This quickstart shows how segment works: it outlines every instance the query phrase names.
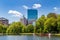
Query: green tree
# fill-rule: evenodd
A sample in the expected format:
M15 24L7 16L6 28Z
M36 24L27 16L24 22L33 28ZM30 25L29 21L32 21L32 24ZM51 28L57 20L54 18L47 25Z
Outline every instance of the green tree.
M58 15L57 22L58 26L57 27L59 34L60 32L60 15Z
M0 33L3 33L3 25L0 24Z
M45 16L43 14L36 22L36 32L38 33L42 33L44 28L44 23L46 20Z
M19 22L13 22L9 27L6 32L8 34L18 34L24 32L23 29L24 31L23 27L24 29L24 25L23 25Z
M52 33L56 33L57 31L57 20L55 18L51 17L52 18L49 18L45 21L44 26L44 33L50 33L48 32Z
M32 24L28 24L30 25L27 25L27 32L29 33L33 33L34 31L34 26Z
M6 33L7 27L7 26L0 24L0 33Z
M27 27L25 25L22 29L22 33L27 33Z
M52 17L57 18L57 17L56 13L49 13L47 16L47 18L51 18Z
M6 31L8 27L9 26L5 26L4 24L3 29L3 33L6 33Z

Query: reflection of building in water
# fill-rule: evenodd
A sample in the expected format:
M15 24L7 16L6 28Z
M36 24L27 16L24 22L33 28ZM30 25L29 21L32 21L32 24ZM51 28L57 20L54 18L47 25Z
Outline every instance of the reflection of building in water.
M8 26L9 25L8 21L9 20L2 17L0 19L0 24L7 25Z
M28 9L27 13L28 15L28 24L33 24L33 22L35 22L37 20L38 16L38 11L35 9Z
M29 24L28 23L27 19L23 16L24 17L20 18L20 22L24 24L25 25Z

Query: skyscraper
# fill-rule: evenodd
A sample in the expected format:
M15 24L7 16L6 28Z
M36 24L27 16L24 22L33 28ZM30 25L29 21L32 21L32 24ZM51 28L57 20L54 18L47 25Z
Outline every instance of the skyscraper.
M29 24L28 23L27 19L23 16L24 17L20 18L20 22L25 25Z
M38 11L35 9L28 9L27 14L28 12L28 24L33 24L33 22L35 22L38 17Z

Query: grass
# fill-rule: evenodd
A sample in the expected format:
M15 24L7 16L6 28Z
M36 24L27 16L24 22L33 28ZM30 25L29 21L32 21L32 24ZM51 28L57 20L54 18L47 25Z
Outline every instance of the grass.
M58 34L52 34L52 36L59 36L60 38L60 33Z
M18 34L9 34L12 35L31 35L36 34L37 35L41 35L41 33L22 33ZM53 36L60 36L60 33L56 33L58 34L50 34ZM5 33L3 33L5 34L0 33L0 37L2 35L10 35Z

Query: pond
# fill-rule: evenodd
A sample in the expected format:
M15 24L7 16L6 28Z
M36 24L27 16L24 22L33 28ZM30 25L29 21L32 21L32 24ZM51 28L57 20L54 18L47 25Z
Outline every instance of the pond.
M14 36L11 35L7 36L0 36L0 40L60 40L60 37L51 36L50 38L48 37L42 37L34 35L23 35L19 36L19 35Z

